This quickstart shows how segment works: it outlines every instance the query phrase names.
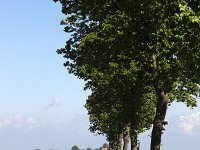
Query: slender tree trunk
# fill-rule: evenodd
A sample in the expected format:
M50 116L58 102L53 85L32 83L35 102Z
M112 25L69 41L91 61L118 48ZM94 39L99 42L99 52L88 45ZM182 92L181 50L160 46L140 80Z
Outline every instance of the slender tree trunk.
M109 144L109 150L121 150L122 146L122 133L117 135L116 134L115 138L112 139L115 141L110 141Z
M156 114L154 121L153 128L151 136L151 149L149 150L160 150L161 140L162 131L164 130L165 118L167 109L168 101L169 100L168 95L169 93L164 92L166 91L160 91L162 92L158 93L158 98Z
M113 142L109 141L109 148L107 149L112 150L113 150Z
M138 138L137 135L137 129L138 125L137 120L137 115L136 114L138 110L138 103L137 101L134 105L133 112L133 116L131 121L130 132L131 146L131 150L138 150L137 147L138 146L137 139Z
M116 150L121 150L122 146L122 135L123 137L122 133L118 135L116 140L115 149Z
M123 150L128 150L129 136L129 131L125 131L123 135Z
M131 131L131 150L138 150L137 147L138 143L137 142L137 133L135 131Z
M122 126L120 122L119 121L118 128L118 129L115 142L115 149L112 150L121 150L122 146L122 140L123 136L122 131Z

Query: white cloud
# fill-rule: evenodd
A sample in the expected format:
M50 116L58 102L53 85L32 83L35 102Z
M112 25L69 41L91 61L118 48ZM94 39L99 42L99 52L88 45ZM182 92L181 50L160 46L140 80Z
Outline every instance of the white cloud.
M11 122L14 126L19 128L23 126L24 124L25 126L25 122L23 122L27 119L22 116L18 114L16 114L11 117Z
M12 127L17 128L32 129L36 127L37 125L37 123L35 119L31 117L28 117L17 114L13 114L15 115L0 116L0 130L1 128Z
M59 98L52 98L51 103L50 101L49 106L48 104L46 108L48 108L56 106L60 106L61 104L61 102Z
M188 115L184 115L180 116L179 120L180 120L179 126L180 128L185 134L190 135L195 134L193 133L198 133L200 130L200 112L199 112L192 114Z
M30 117L28 118L27 118L26 122L30 130L31 129L32 129L36 127L37 125L36 120L34 118Z

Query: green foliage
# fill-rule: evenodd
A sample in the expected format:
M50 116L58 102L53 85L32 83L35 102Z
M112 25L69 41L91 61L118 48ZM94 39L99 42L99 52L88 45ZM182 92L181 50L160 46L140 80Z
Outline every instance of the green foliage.
M78 146L76 145L75 145L70 149L73 150L80 150Z
M199 72L200 71L198 66L199 58L199 12L198 10L199 2L194 0L190 1L180 0L179 2L171 1L160 2L156 1L149 2L145 1L136 2L130 1L102 1L100 2L95 0L91 3L86 0L80 0L78 1L61 1L63 13L67 15L67 18L60 23L65 26L65 31L72 34L72 38L69 39L65 48L58 50L58 53L62 54L67 58L72 60L65 63L70 72L86 80L99 80L99 77L104 76L105 71L111 73L118 71L125 74L131 72L131 65L134 64L134 67L138 66L144 69L149 80L153 82L158 79L161 88L169 89L176 87L176 94L180 83L186 83L191 82L198 84ZM150 55L153 51L156 56L156 75L154 72L152 66L152 60ZM171 100L178 99L187 103L187 101L191 102L191 98L187 99L183 99L179 97L172 97ZM86 88L92 88L91 85L87 85ZM197 94L189 92L188 97L192 94Z
M162 1L154 0L150 1L144 0L133 1L129 0L60 0L54 0L55 2L59 1L62 5L62 12L67 15L65 19L61 21L61 25L65 25L65 32L69 33L71 37L66 43L65 47L58 50L58 54L62 54L67 60L64 65L68 68L69 72L86 81L85 89L91 89L92 93L88 98L86 105L90 118L91 125L89 129L93 132L104 133L110 136L119 132L119 126L123 127L130 123L130 118L134 118L134 124L140 132L149 127L155 116L155 107L157 112L155 117L162 118L162 123L165 117L166 111L160 101L161 93L167 95L167 103L170 104L174 101L182 102L191 107L196 107L196 97L199 96L200 72L200 0L177 0L179 1L169 0ZM162 115L159 111L163 112Z
M143 132L144 130L149 128L153 121L155 109L155 95L153 92L153 88L145 86L145 89L141 81L134 82L130 79L126 77L120 76L116 76L110 80L112 81L106 81L107 84L99 84L88 98L86 103L86 107L90 116L90 131L95 132L106 135L109 141L113 138L115 139L127 126L128 124L133 123L138 133Z

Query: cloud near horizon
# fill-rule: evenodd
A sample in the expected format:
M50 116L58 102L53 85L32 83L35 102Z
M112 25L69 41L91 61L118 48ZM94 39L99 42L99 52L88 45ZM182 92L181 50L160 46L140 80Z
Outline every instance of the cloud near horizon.
M27 129L32 129L36 127L37 127L37 121L32 117L27 117L17 114L12 114L14 115L0 116L0 129L8 127L20 128Z
M89 122L88 117L86 114L76 114L73 119L69 122L68 123L64 120L60 122L59 120L58 122L51 118L37 118L30 116L26 116L21 114L15 113L17 114L12 114L1 116L0 117L0 130L8 129L21 130L26 130L30 131L34 129L45 130L64 131L71 135L88 135L90 134L88 130L89 126Z
M198 113L194 113L189 115L181 115L179 118L179 122L180 120L179 126L183 133L189 135L197 134L200 133L200 112L196 112Z

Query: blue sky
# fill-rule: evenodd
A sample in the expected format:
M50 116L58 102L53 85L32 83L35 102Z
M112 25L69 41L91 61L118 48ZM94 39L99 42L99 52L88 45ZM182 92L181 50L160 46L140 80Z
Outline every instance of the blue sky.
M0 67L1 69L0 80L0 143L1 149L8 150L32 150L39 148L46 150L50 148L62 150L69 150L75 143L81 148L91 147L95 148L100 146L105 142L105 138L100 136L95 136L88 132L88 119L87 112L83 106L89 92L83 90L84 82L71 75L68 74L66 69L62 65L65 60L60 56L56 54L56 49L64 46L68 35L63 32L63 27L58 24L65 16L61 14L61 7L58 3L56 4L51 0L40 1L36 0L32 1L20 0L18 1L2 1L0 7ZM180 150L197 149L200 145L198 141L200 137L200 112L199 107L191 110L182 104L174 104L169 108L167 117L169 124L165 132L163 142L163 150L168 149ZM147 132L140 137L143 150L149 149L149 145L150 139Z

